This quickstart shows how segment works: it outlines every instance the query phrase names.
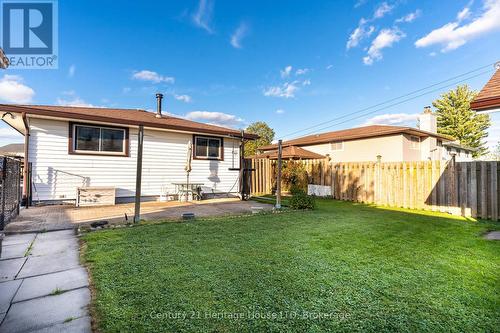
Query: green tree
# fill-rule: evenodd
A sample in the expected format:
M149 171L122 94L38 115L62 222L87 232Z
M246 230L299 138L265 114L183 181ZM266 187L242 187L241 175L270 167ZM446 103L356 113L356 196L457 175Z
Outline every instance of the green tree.
M489 115L485 114L479 114L470 109L470 103L478 93L470 90L467 85L462 85L444 94L438 99L433 102L433 105L436 109L438 128L438 133L452 136L458 140L462 145L478 149L472 154L475 158L487 153L486 143L484 140L488 135L487 130L491 124Z
M256 154L258 148L269 144L273 141L275 134L274 130L268 126L265 122L260 121L250 124L245 130L245 132L259 135L260 139L247 141L245 144L245 157L251 156Z

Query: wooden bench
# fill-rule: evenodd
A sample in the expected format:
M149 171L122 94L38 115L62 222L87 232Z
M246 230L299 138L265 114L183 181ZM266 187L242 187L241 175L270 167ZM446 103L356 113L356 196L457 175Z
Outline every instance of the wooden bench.
M115 205L115 193L116 191L114 187L78 187L77 192L76 207L89 206L94 206Z

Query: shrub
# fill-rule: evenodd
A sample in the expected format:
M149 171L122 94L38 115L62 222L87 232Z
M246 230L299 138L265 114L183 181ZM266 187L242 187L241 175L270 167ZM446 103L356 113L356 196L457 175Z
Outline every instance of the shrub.
M293 194L298 191L306 191L307 189L308 179L307 172L303 163L295 161L287 161L283 164L282 173L282 178L283 190L289 190Z
M313 209L315 208L315 199L313 196L307 195L305 192L301 191L292 196L289 202L289 204L290 208L298 210Z
M297 185L295 184L291 184L289 190L290 194L294 195L299 194L305 194L305 192L302 186Z

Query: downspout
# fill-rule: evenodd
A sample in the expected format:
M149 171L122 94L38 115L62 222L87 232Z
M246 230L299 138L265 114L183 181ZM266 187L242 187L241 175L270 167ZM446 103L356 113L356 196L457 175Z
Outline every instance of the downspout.
M29 152L29 145L30 129L28 121L26 112L22 112L22 117L25 129L24 146L24 159L23 182L23 199L25 203L25 207L28 208L29 204L28 191L29 162L28 156Z

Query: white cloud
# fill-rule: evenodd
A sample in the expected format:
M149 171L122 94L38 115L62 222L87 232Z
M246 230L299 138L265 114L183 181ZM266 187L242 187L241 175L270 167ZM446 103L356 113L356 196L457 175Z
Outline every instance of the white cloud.
M33 89L26 85L22 83L24 78L20 77L22 76L5 74L0 80L0 100L10 103L20 103L22 104L31 102L35 93Z
M287 98L294 98L296 91L300 88L296 85L300 82L297 81L293 81L295 82L287 82L285 83L281 86L276 86L270 87L264 90L264 96L278 97Z
M359 0L355 3L354 8L357 8L365 4L367 0Z
M214 4L212 0L200 0L198 6L197 10L192 16L192 20L195 25L203 29L212 35L213 31L210 25L211 25L212 16L213 10L213 6Z
M67 91L64 91L61 93L67 97L58 97L56 101L57 105L65 106L86 107L95 107L95 106L91 104L86 102L77 95L75 91L71 90Z
M500 30L500 0L485 0L482 13L467 24L461 25L462 21L469 16L469 11L468 7L457 14L457 21L448 23L439 28L432 31L415 42L415 46L418 48L428 47L434 45L438 45L442 46L441 52L447 52L459 48L471 40L479 37L496 30Z
M4 145L12 143L22 143L24 137L18 132L9 126L10 127L0 127L0 145ZM1 125L4 126L8 126L6 125Z
M174 97L175 99L186 103L190 103L192 100L191 96L190 96L186 94L179 95L175 94Z
M247 36L249 29L247 24L243 22L242 21L235 31L231 36L230 41L231 45L235 48L242 48L242 46L241 42L244 37Z
M290 76L292 70L292 66L290 65L288 66L287 66L282 70L280 70L280 74L282 78L286 78Z
M389 13L394 9L394 5L390 5L386 2L383 2L375 11L373 16L375 20L376 19L384 17L385 15Z
M311 80L309 79L307 79L303 81L302 84L304 86L312 85L311 84Z
M334 66L330 64L331 65L327 65L326 68L326 70L329 70L333 68Z
M297 69L295 73L295 75L304 75L310 72L310 69L306 68L302 68L304 69Z
M95 107L95 106L91 104L84 101L84 100L77 96L74 97L70 99L58 98L56 102L58 105L65 106L84 107Z
M465 7L464 9L457 14L457 19L458 21L462 21L470 17L471 14L470 9L469 7Z
M417 11L408 14L400 18L395 21L397 23L410 23L412 22L419 17L420 17L421 13L422 13L420 9L415 10Z
M391 29L383 29L372 42L372 43L368 50L367 55L363 59L364 64L369 65L373 64L374 61L382 60L382 50L385 48L392 47L393 44L399 41L406 36L404 33L397 28L393 28Z
M184 118L195 121L203 122L215 125L227 127L236 127L240 125L243 121L243 119L237 116L229 114L219 112L199 111L193 111L186 114Z
M69 67L68 72L68 77L72 78L73 77L74 77L76 69L76 66L73 64Z
M285 110L281 109L277 109L276 112L276 114L284 114L285 112Z
M132 78L136 80L147 81L149 81L155 83L165 82L166 83L172 83L176 82L174 77L163 76L159 74L156 72L148 70L140 70L142 71L137 71L133 73Z
M412 114L402 113L397 114L384 114L375 116L365 121L361 126L367 126L376 124L381 125L404 125L415 126L417 120L419 115L418 113Z
M375 27L371 26L367 27L366 25L367 21L366 20L362 18L359 23L358 27L351 33L347 42L346 47L348 49L352 48L357 47L362 40L371 36L374 31L375 31Z

